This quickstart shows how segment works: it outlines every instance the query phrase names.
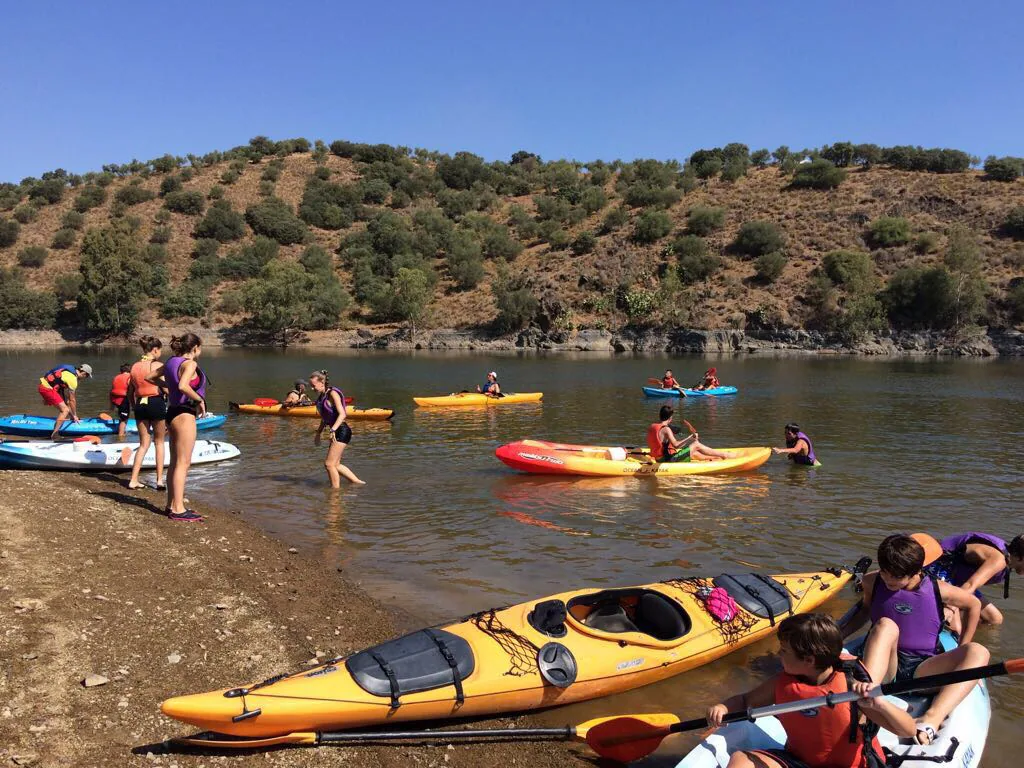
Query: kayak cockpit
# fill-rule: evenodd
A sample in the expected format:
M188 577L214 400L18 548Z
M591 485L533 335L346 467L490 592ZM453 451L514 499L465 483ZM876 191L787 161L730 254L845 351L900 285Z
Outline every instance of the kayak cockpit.
M683 638L691 629L691 619L679 603L654 590L630 588L605 590L575 597L570 600L567 607L570 619L592 630L609 633L640 633L661 642L671 642Z

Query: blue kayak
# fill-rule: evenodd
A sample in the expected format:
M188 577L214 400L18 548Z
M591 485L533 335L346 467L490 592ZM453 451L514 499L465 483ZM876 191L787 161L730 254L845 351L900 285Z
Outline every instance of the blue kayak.
M0 433L30 437L50 437L55 425L55 418L35 415L18 414L0 418ZM78 424L66 420L59 435L74 437L89 435L99 435L116 434L118 430L118 422L111 420L95 418L82 418ZM224 424L227 416L208 414L204 418L198 419L196 425L198 430L214 429ZM128 419L126 432L136 434L138 430L134 419Z
M723 396L736 395L738 392L737 388L732 386L722 386L706 389L708 390L698 390L690 388L670 389L646 386L643 389L644 394L649 397L681 397Z

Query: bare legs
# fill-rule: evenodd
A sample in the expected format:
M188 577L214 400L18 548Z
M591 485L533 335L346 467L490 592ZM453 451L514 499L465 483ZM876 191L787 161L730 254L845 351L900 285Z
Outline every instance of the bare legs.
M62 403L57 407L59 411L55 424L54 430L51 434L51 440L57 440L59 436L62 426L70 414L70 408L64 403Z
M167 471L168 476L167 491L168 508L171 513L180 514L185 512L184 498L186 481L196 438L196 429L195 416L187 413L177 414L168 427L170 448L170 462Z
M691 445L690 450L691 459L705 461L727 459L732 457L728 453L711 448L707 446L695 439Z
M325 461L325 466L332 488L340 488L340 479L343 475L350 482L354 484L366 484L361 480L347 467L341 461L347 444L333 440L330 444Z
M156 483L158 487L163 485L164 475L164 446L166 431L166 423L163 419L155 421L139 421L138 426L140 445L136 453L133 465L131 478L127 487L134 489L142 487L139 478L144 456L148 450L150 445L154 444L156 468Z

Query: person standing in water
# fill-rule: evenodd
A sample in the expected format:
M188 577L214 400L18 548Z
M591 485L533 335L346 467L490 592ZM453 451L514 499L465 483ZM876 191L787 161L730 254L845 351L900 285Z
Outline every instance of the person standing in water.
M353 484L366 484L341 462L344 452L352 437L352 431L346 421L347 411L345 405L345 396L339 388L331 385L326 370L312 372L309 378L310 385L318 395L316 407L321 419L319 427L315 434L314 444L320 446L323 429L327 428L330 435L330 444L325 461L325 466L332 488L340 488L340 477L343 476Z
M129 489L139 489L145 487L139 480L143 459L152 443L154 447L156 468L156 490L165 490L164 474L167 403L163 392L158 385L150 381L150 377L160 377L164 366L159 360L162 353L162 342L154 336L143 336L138 340L143 352L142 358L131 367L129 393L135 415L140 444L134 459L131 477L128 484Z
M117 416L118 427L117 436L119 442L125 439L127 424L130 414L131 403L128 397L128 391L130 384L130 374L131 366L123 363L120 367L120 372L113 379L109 395L110 403Z
M166 513L171 521L186 522L202 522L204 518L193 510L186 509L184 499L186 482L196 438L196 419L206 415L205 396L208 380L197 361L201 353L201 340L196 334L187 333L179 337L172 337L170 345L175 354L166 363L161 371L149 375L146 380L151 383L164 383L168 393L168 407L165 419L170 439L170 462L168 468L167 499L168 503Z
M773 453L777 455L788 455L789 459L797 464L809 466L817 466L817 461L812 442L808 436L802 432L798 424L789 422L784 428L784 433L786 444L786 448L772 448Z
M51 440L57 439L64 423L70 417L74 423L78 423L76 392L80 380L92 377L92 367L85 363L76 366L68 364L59 365L43 375L37 389L45 404L58 409L58 414L51 436Z

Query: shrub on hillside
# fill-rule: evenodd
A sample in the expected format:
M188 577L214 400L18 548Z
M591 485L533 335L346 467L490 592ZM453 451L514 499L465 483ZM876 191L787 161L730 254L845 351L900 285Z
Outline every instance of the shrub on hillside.
M489 258L499 258L509 261L513 260L523 251L523 245L512 237L508 229L502 225L493 229L484 237L484 253Z
M12 246L17 242L20 232L20 226L17 221L0 218L0 248L4 248Z
M601 228L601 232L607 234L615 231L621 228L629 221L629 214L623 207L618 207L611 210L603 219Z
M74 230L81 230L83 227L85 222L85 218L83 214L74 210L70 210L65 212L61 219L61 227Z
M12 214L13 218L21 224L28 224L36 218L38 210L34 205L28 204L24 204L15 208Z
M733 243L733 247L737 252L750 258L756 258L766 254L781 250L785 244L785 239L782 233L774 223L765 221L748 221L742 225Z
M220 244L218 240L210 238L202 238L195 241L191 255L193 259L208 258L216 258Z
M37 182L29 191L29 199L44 204L54 204L60 201L64 194L66 187L66 181L62 178L53 178Z
M391 192L391 187L387 182L381 179L373 179L360 182L359 186L361 193L362 202L369 204L384 204Z
M467 213L476 209L476 197L470 190L460 191L448 189L443 189L437 196L438 205L450 219L457 221Z
M1019 206L1012 209L1008 212L1001 228L1004 234L1016 240L1024 240L1024 207Z
M159 158L152 160L150 164L155 172L162 173L168 173L178 168L180 164L179 159L174 156L169 154L165 154Z
M399 189L392 192L391 199L389 204L392 209L405 209L411 204L412 200L411 196L404 191Z
M437 162L436 169L437 174L448 188L460 190L468 190L478 181L487 182L491 176L491 172L482 158L468 152L458 152L452 157L443 157Z
M787 260L786 255L783 251L773 251L768 253L763 254L757 258L755 265L756 273L756 277L763 282L768 283L773 283L783 274Z
M1024 158L1010 157L1009 156L1000 158L994 156L990 156L985 160L984 169L988 178L995 181L1012 182L1024 174Z
M135 233L122 223L103 228L91 229L83 237L80 268L83 280L77 299L79 316L89 330L107 333L130 333L135 326L151 281L151 266L139 257L139 248Z
M8 269L0 267L0 329L48 329L54 326L58 308L56 297L50 293L33 291L27 288L24 274L18 269Z
M74 207L76 211L83 213L104 203L106 199L106 190L100 186L88 185L82 189L76 197L74 203Z
M413 228L413 250L424 258L431 259L436 257L442 251L447 249L453 235L454 227L451 221L438 208L419 209L412 216Z
M163 243L151 242L145 246L143 253L143 258L152 265L166 265L169 257L167 248Z
M196 226L193 233L196 238L213 239L223 243L239 239L246 234L245 219L237 212L232 210L229 201L218 201L207 211L206 215Z
M163 226L154 228L150 237L150 243L164 244L170 241L173 232L170 227Z
M509 210L508 224L514 228L519 240L529 242L533 240L537 237L538 231L537 223L523 207L519 205L512 205Z
M210 187L207 193L208 199L213 200L221 200L224 196L224 190L222 186L214 185Z
M219 272L220 276L228 278L249 278L257 276L269 262L277 257L279 250L278 242L265 236L257 236L252 243L241 247L231 252L220 261Z
M911 238L911 229L910 222L902 217L881 217L870 224L868 235L868 243L872 248L893 247L907 244Z
M331 169L325 166L321 165L317 166L314 172L314 177L321 180L325 181L329 180L332 175Z
M43 266L47 257L47 248L35 245L26 247L19 252L17 260L20 267L35 268Z
M77 272L64 273L57 276L54 281L54 293L58 302L62 304L76 299L80 290L82 282L82 277L81 272Z
M672 229L672 220L668 213L662 210L644 210L636 219L633 232L633 238L636 242L646 244L653 243L669 234Z
M810 163L802 165L795 171L790 186L796 188L829 189L837 188L845 179L848 172L825 159L816 159Z
M954 280L945 267L924 268L915 266L901 269L891 279L882 294L882 301L893 324L898 327L915 329L926 328L948 328L953 321L955 294Z
M300 256L299 262L308 273L333 273L334 266L332 257L324 249L317 245L309 245Z
M215 255L213 256L204 256L196 258L189 266L187 276L189 280L208 280L212 283L220 279L221 275L221 260Z
M1007 294L1007 301L1010 311L1012 319L1016 322L1024 321L1024 279L1019 279L1009 290Z
M171 211L187 215L198 215L202 214L205 208L205 199L201 192L193 190L180 190L170 192L165 196L164 203L165 208Z
M939 237L938 233L928 231L918 235L914 242L914 248L916 252L922 255L938 251Z
M475 238L467 232L455 232L447 249L446 260L449 273L460 289L466 290L475 287L483 278L485 273L483 263L481 247Z
M494 329L499 333L510 333L520 330L529 324L537 312L538 302L528 287L505 279L499 279L492 284L492 288L498 313L493 323Z
M354 210L361 198L360 189L355 185L343 185L330 183L317 178L313 178L307 181L299 208L299 217L308 224L319 228L335 230L350 227L355 219Z
M539 222L550 221L562 222L568 218L572 206L569 202L559 197L550 195L538 195L533 198L536 208L536 217Z
M730 182L734 182L741 178L745 177L749 168L749 158L737 158L731 158L724 162L721 172L721 177L723 181Z
M180 190L184 187L181 178L175 174L164 178L161 182L159 189L159 197L165 197L169 194Z
M570 234L555 221L545 221L539 225L538 232L541 240L547 243L552 251L558 251L566 249L569 245L572 239Z
M384 284L369 300L371 308L380 319L385 320L410 322L415 325L421 322L431 295L431 279L425 272L416 268L400 267L392 279Z
M758 168L762 168L767 166L771 158L771 153L767 148L761 149L751 152L750 157L751 163Z
M140 184L130 184L116 191L114 199L119 203L125 206L132 206L150 201L156 197L155 193L142 187Z
M624 308L630 322L634 324L642 324L649 321L657 305L657 298L655 294L645 289L638 287L633 287L624 294Z
M726 212L724 208L703 206L695 206L688 211L687 218L687 232L693 235L705 236L724 227Z
M873 281L873 263L869 255L863 252L838 250L828 253L823 260L823 268L826 275L831 279L834 284L842 286L850 291L859 292L870 289Z
M281 166L274 161L269 164L267 168L266 167L261 175L261 181L277 182L279 180L281 172Z
M240 178L241 174L239 170L232 168L228 168L220 175L219 181L223 184L228 185L232 185Z
M161 303L160 314L164 319L172 319L180 317L188 317L195 318L202 317L207 311L212 283L208 280L200 280L190 279L183 282L178 286L166 292Z
M597 238L595 234L589 231L584 231L577 236L571 243L571 249L575 255L582 255L593 251L597 244Z
M603 189L599 186L590 186L583 191L580 197L580 205L587 214L593 214L601 210L607 203L607 196Z
M51 243L51 247L55 249L62 250L69 248L74 245L76 237L76 230L67 228L63 228L58 230L55 234Z
M258 195L265 198L273 196L275 191L275 184L270 181L260 181L258 187Z

